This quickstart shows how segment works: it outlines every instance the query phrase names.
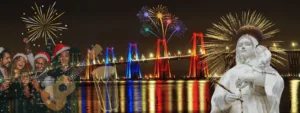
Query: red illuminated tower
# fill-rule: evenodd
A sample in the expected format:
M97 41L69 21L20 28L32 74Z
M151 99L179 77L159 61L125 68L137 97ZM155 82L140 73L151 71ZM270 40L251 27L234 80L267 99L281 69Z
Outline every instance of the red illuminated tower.
M207 54L207 52L204 46L204 42L203 35L202 33L193 33L193 35L191 39L192 41L192 47L190 63L189 74L188 78L204 77L208 76L208 67L207 63L205 59L206 58L201 56L204 54ZM200 39L201 47L201 51L202 51L201 55L198 55L197 52L197 48L196 50L197 44L197 37L201 38Z
M167 48L166 39L157 39L156 48L156 60L155 65L154 74L156 78L171 78L171 74L169 60L164 60L160 59L161 57L160 52L161 54L161 48L160 48L162 44L163 54L164 57L168 57L168 53Z

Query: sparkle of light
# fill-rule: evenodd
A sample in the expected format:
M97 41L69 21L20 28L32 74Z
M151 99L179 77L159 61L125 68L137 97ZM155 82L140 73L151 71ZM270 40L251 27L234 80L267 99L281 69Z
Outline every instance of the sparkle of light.
M172 22L171 19L168 19L167 22L167 24L170 24Z
M148 32L149 32L149 28L145 28L145 31Z
M175 30L176 28L176 31L180 30L180 26L176 26Z
M158 13L157 16L157 18L161 19L163 17L162 13Z
M153 52L152 54L151 52L149 55L150 58L153 58L154 56Z
M147 17L149 17L149 13L148 12L144 12L144 16Z

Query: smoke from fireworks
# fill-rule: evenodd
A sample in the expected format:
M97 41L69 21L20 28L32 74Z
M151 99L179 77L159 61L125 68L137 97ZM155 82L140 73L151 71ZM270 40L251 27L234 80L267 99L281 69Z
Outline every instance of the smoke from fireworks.
M45 13L44 11L43 13L43 4L41 7L39 6L35 3L35 7L32 7L34 14L32 17L21 17L22 21L25 23L26 27L28 30L28 38L29 38L28 42L30 41L34 41L39 38L44 38L46 43L47 43L47 39L51 39L53 44L55 44L53 37L58 38L58 36L57 34L65 29L67 29L66 26L62 26L61 27L62 23L57 21L64 13L58 13L56 9L54 9L55 3L54 1L54 4L49 6ZM25 13L22 14L25 15Z

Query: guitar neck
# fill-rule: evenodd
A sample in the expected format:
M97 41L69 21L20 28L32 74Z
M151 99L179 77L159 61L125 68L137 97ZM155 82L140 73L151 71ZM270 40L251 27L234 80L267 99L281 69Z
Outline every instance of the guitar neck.
M73 70L72 71L71 76L70 74L70 78L72 81L75 80L78 75L80 75L80 74L84 68L84 66L80 66L80 67Z

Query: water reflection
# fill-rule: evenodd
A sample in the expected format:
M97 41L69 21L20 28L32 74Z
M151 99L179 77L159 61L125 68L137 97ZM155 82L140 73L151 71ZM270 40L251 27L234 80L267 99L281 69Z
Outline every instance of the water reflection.
M119 99L115 99L116 101L111 101L110 99L111 104L119 105L116 110L110 111L109 112L156 112L160 113L171 112L176 112L180 113L189 112L208 113L210 109L210 98L213 93L214 89L208 81L202 80L180 80L172 81L174 80L167 81L151 80L149 81L118 81L118 84L113 86L118 87L118 95ZM81 113L98 113L107 112L107 110L104 110L109 108L107 103L109 100L108 98L112 99L112 96L107 96L103 90L101 94L103 98L97 99L96 87L95 89L93 84L88 86L83 86L80 91L80 95L79 99L82 105L80 109L84 112ZM299 88L300 80L291 80L287 81L284 92L282 96L281 106L280 111L282 112L299 113L299 92L298 94ZM115 89L114 87L110 86L106 88L105 85L100 85L100 89ZM108 92L112 95L115 91L112 90Z
M156 108L155 104L156 100L155 89L156 84L155 83L157 82L153 81L149 81L148 85L149 89L149 99L145 99L149 101L149 105L148 108L149 106L149 111L152 113L154 113Z
M298 113L299 104L298 101L299 99L298 94L299 96L298 91L298 89L300 80L291 80L290 82L290 86L291 90L290 88L291 94L291 113Z
M177 107L177 111L180 113L183 111L183 96L184 98L183 93L183 83L184 81L179 80L181 81L176 81L176 89L177 93L176 91L177 96L176 99Z

